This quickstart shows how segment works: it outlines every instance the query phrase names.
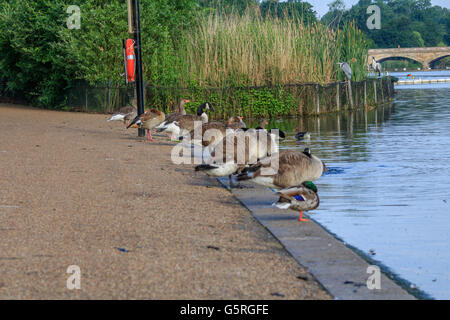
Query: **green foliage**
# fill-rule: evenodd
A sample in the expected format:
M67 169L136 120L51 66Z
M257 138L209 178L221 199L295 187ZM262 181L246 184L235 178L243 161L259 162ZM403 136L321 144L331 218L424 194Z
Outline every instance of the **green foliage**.
M93 83L110 81L124 82L123 71L122 40L128 37L127 28L127 10L126 1L120 0L105 1L101 0L46 0L38 1L16 0L0 0L0 49L2 53L0 57L0 81L6 82L6 91L7 95L24 97L34 104L54 108L64 105L67 91L77 79ZM197 0L141 0L142 45L144 73L144 78L166 85L172 85L178 80L178 75L175 71L177 59L174 50L180 32L187 30L192 20L190 16L197 6ZM81 30L68 30L66 23L69 15L65 11L69 5L79 5L81 9Z
M180 86L184 87L194 82L203 87L257 86L312 82L329 83L341 78L337 62L346 60L355 67L354 77L356 81L363 79L365 75L367 56L367 45L363 33L358 30L353 23L344 24L343 29L336 32L317 22L305 24L297 18L262 16L257 12L248 12L244 14L217 15L213 13L205 16L199 16L192 28L192 32L186 33L181 38L176 52L181 61L191 62L180 66Z
M141 0L142 46L144 78L149 85L160 89L147 88L147 101L151 104L165 110L183 96L189 96L194 102L186 106L189 111L194 111L197 105L205 101L221 106L222 115L237 113L248 116L268 116L297 114L298 97L283 85L289 83L318 82L324 84L342 78L336 62L348 61L354 70L354 78L358 80L364 77L366 42L362 33L352 23L342 23L342 29L336 32L317 22L310 5L299 1L278 2L266 1L261 4L254 0L239 1L235 0L206 1L188 0ZM128 37L126 0L46 0L38 1L16 0L0 0L0 78L8 95L24 97L34 104L51 108L64 107L68 99L72 99L68 92L80 82L124 84L122 40ZM69 5L79 5L81 9L81 30L68 30L66 23L68 16L66 10ZM107 90L103 89L88 93L94 102L89 108L102 108ZM184 92L162 88L186 87ZM113 94L112 99L116 105L122 101ZM203 90L208 87L221 89ZM239 88L230 92L229 87Z
M339 42L340 54L337 60L348 62L352 70L352 80L360 81L366 77L367 71L367 67L366 63L368 60L368 47L367 42L361 30L358 29L353 22L343 24L342 29L338 30L338 36L337 38ZM344 76L342 72L338 72L339 79L344 80Z
M163 110L168 111L165 107L168 101L177 101L181 98L188 98L192 101L185 105L186 111L194 113L199 105L206 101L210 102L216 110L216 118L226 118L232 115L241 115L247 117L273 117L296 114L296 104L292 93L282 86L270 87L240 88L214 89L204 89L197 86L193 86L185 91L184 95L169 89L157 89L148 96L151 105Z
M307 2L296 0L291 0L280 2L277 0L266 0L261 3L260 7L262 16L265 17L271 17L284 18L295 19L304 23L317 22L316 13L312 8L312 5Z
M91 83L111 81L119 81L121 78L120 74L124 74L124 68L122 46L122 40L128 36L127 31L127 7L125 1L112 1L99 4L95 1L90 0L84 3L81 7L81 30L64 28L60 28L61 46L65 51L67 56L71 56L76 66L75 79L85 80Z
M259 6L259 0L198 0L201 7L207 8L211 8L221 14L239 13L241 14L245 12L249 8L255 8Z
M37 104L53 107L57 107L63 104L65 100L62 94L70 82L73 74L73 62L61 48L59 36L60 25L65 25L65 12L66 4L70 1L53 1L47 0L40 1L11 0L2 2L0 8L0 57L0 79L6 82L6 91L9 95L22 97ZM77 1L71 1L71 4Z
M449 36L450 32L450 10L437 6L432 6L429 0L361 0L347 11L336 5L330 6L330 11L323 17L321 21L335 28L342 26L343 22L355 21L358 27L372 40L371 48L391 48L399 46L404 47L419 47L423 46L430 47L440 44L450 45L450 40ZM372 4L379 5L381 12L381 30L369 30L365 24L369 16L366 12L367 7Z

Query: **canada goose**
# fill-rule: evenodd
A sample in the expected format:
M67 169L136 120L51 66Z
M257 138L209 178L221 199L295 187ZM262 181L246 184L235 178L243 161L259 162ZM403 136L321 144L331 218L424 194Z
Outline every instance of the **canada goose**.
M190 140L192 143L196 143L200 144L205 147L212 146L217 142L225 137L226 134L231 132L234 130L247 127L243 121L242 122L243 117L239 116L230 117L226 123L222 122L209 122L201 125L201 137L195 137L196 129L190 131L189 134ZM184 136L180 136L179 140L183 140ZM202 139L198 142L197 138ZM227 133L227 129L231 129ZM215 133L220 133L220 134L215 135ZM211 130L218 130L214 131Z
M224 176L229 176L230 184L230 188L234 187L232 183L232 175L240 172L249 165L256 163L260 159L272 154L278 152L278 145L274 145L272 138L268 132L264 133L256 129L244 130L239 129L227 135L213 147L209 157L205 161L206 163L195 167L195 171L204 171L207 175L219 177Z
M151 109L140 115L135 117L131 123L129 124L127 128L131 127L136 128L142 128L147 130L147 139L148 141L152 141L151 130L152 129L161 123L165 118L165 113L156 109Z
M208 116L205 111L211 110L214 111L214 109L208 101L198 107L197 111L197 115L189 114L180 116L177 119L170 122L166 121L164 125L160 126L156 132L170 132L172 141L174 137L179 137L180 135L184 135L194 129L196 123L194 122L200 121L203 123L208 123Z
M135 107L131 106L125 106L114 112L110 119L106 120L109 122L110 121L123 121L124 127L128 126L127 125L126 122L132 119L137 116L137 110Z
M281 152L260 160L259 162L248 168L237 177L239 181L252 179L255 183L277 189L285 188L298 185L305 181L314 181L318 179L326 169L326 167L322 161L317 157L311 154L309 148L305 148L303 152L290 150ZM275 173L274 170L267 170L272 164L278 162L278 169Z
M295 135L295 139L300 140L309 140L311 136L309 132L307 131L297 131L300 129L297 127L294 129L296 133L297 132Z
M295 186L279 190L276 194L280 196L279 200L273 204L277 207L281 209L290 209L300 211L299 221L308 221L308 219L303 218L303 211L309 211L318 208L320 202L318 194L316 185L310 181L304 181L301 185Z

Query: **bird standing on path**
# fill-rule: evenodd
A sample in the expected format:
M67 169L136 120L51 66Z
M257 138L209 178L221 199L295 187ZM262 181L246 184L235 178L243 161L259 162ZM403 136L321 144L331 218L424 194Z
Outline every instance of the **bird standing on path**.
M281 189L299 185L305 181L314 181L320 178L323 172L327 171L325 164L317 157L312 155L309 148L305 148L303 152L290 150L277 153L262 159L239 174L237 178L238 181L247 180L251 180L256 183L275 189ZM270 170L274 164L278 162L278 170Z
M197 122L208 123L208 116L206 112L210 110L214 111L214 109L208 101L198 107L197 111L197 115L191 114L183 115L176 119L170 122L166 121L158 126L157 132L167 132L171 133L171 140L174 140L180 136L188 133L195 128Z
M114 112L110 119L106 120L109 122L110 121L123 121L124 127L128 126L127 125L127 122L137 116L137 110L135 107L131 106L125 106Z
M242 129L238 129L233 132L225 136L219 143L215 144L210 153L209 157L206 158L204 164L196 166L194 171L203 171L210 176L221 177L228 176L230 183L230 189L234 187L232 179L232 175L240 173L249 165L257 163L258 159L263 158L278 151L278 146L271 133L253 129L246 130Z
M187 103L191 101L188 99L181 99L178 104L176 108L174 109L172 113L168 114L165 119L161 124L156 127L157 129L164 126L166 123L171 122L176 120L180 117L187 114L186 113L184 106Z
M136 128L142 128L147 130L147 140L149 141L153 141L151 134L151 130L165 120L165 113L156 109L151 109L134 118L132 122L128 125L127 129L131 127Z
M299 185L287 188L280 190L276 194L280 196L279 200L275 203L273 205L281 209L290 209L301 212L300 213L298 221L308 221L308 219L303 218L303 211L309 211L318 208L320 202L318 194L318 190L315 184L310 181L306 181Z

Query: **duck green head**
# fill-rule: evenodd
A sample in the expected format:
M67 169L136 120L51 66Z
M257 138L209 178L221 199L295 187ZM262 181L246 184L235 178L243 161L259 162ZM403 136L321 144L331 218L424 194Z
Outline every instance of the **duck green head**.
M310 181L306 181L302 183L303 186L315 192L316 194L318 190L316 185L312 182Z

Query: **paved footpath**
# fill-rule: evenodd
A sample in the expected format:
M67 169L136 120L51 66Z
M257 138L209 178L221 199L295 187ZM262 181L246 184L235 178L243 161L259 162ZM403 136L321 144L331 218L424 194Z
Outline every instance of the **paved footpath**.
M332 298L319 284L250 213L225 189L215 180L194 171L191 165L176 166L170 160L171 143L164 137L155 137L153 144L136 137L136 130L124 130L119 122L106 122L107 116L88 114L50 111L0 104L0 280L0 299L327 299ZM66 272L70 265L79 265L81 273L81 290L68 290L66 284L69 276Z
M382 273L380 269L374 270L377 266L371 265L342 242L338 240L317 223L310 218L309 222L295 223L298 218L298 213L291 210L281 210L270 205L279 198L267 188L260 186L253 186L248 183L243 183L247 188L233 190L233 195L252 212L253 216L277 238L299 263L306 267L327 290L331 294L337 299L352 300L408 300L416 299L391 279L392 275ZM221 183L227 187L228 179L220 179ZM366 285L370 277L371 289Z

